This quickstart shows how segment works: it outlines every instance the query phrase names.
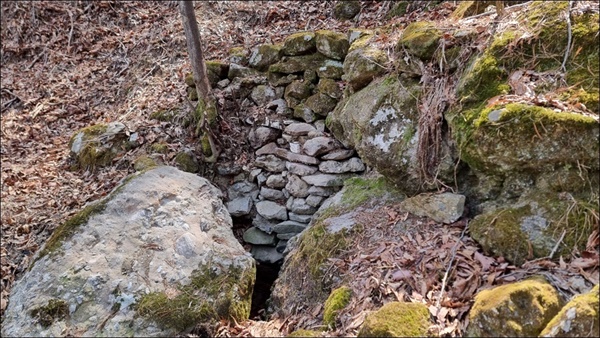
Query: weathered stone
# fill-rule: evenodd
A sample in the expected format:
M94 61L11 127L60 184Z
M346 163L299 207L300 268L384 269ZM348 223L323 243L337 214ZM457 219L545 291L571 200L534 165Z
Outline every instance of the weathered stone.
M275 245L275 236L272 234L268 234L262 231L256 227L252 227L244 232L243 236L243 240L247 243L258 245Z
M278 98L276 92L272 87L265 85L258 85L251 91L250 97L254 103L259 106L262 106Z
M289 110L287 104L287 103L284 99L279 98L270 102L266 105L266 108L275 110L277 114L285 116L288 116L291 112L290 108Z
M357 157L353 157L346 161L324 161L319 164L319 170L324 173L338 174L342 173L355 172L360 172L365 170L365 166L363 162Z
M320 196L313 195L309 195L306 199L306 203L309 205L314 207L318 207L324 199L324 197Z
M309 184L320 187L329 187L342 186L345 179L350 176L343 174L315 174L313 175L303 176L303 180Z
M325 120L323 119L321 119L313 122L313 126L316 128L317 132L325 132L326 126Z
M330 187L322 186L311 186L308 191L310 195L328 197L334 194L339 190L339 186Z
M228 196L230 200L237 199L235 198L251 195L259 189L256 184L246 181L241 182L237 182L232 185L228 188Z
M273 264L282 261L283 257L282 253L278 252L276 248L271 246L256 246L256 245L252 247L251 252L252 256L259 262Z
M272 72L268 72L268 83L272 86L276 87L281 86L285 86L291 83L292 81L297 80L301 77L300 76L295 74L287 74Z
M421 21L410 23L405 29L404 29L397 45L398 50L406 49L413 55L424 61L429 61L433 56L433 54L438 47L438 42L442 36L442 32L438 30L433 22Z
M256 158L255 163L256 166L262 168L271 172L282 172L285 168L285 162L274 155L263 155L265 156L260 156ZM265 179L266 181L266 176Z
M287 211L285 207L277 203L270 201L261 201L256 203L256 209L259 214L265 218L269 220L282 220L284 221L288 219L287 215Z
M268 179L268 173L264 172L262 172L258 174L256 178L258 186L261 187L265 184L267 179ZM256 165L256 162L255 163Z
M280 131L272 128L261 126L251 130L248 136L249 141L251 146L255 149L259 148L266 144L275 140L279 137Z
M288 176L288 182L285 188L292 196L302 198L308 196L308 188L309 188L308 184L304 181L298 176L293 174Z
M291 221L295 221L301 223L307 224L311 221L312 217L312 215L302 215L291 212L290 213L289 211L288 216Z
M256 150L255 154L258 156L264 155L275 154L277 149L279 149L279 148L275 142L271 142L267 144Z
M251 196L245 196L243 197L239 197L227 203L227 207L228 211L232 216L237 217L241 216L248 215L252 209L253 204Z
M300 32L288 36L284 41L282 51L284 55L294 56L306 54L316 51L315 34L312 32Z
M336 139L328 137L316 137L304 142L303 149L306 154L310 156L318 156L329 152L336 149L342 148L342 146Z
M337 103L337 100L323 93L319 92L307 98L304 104L316 114L323 116L325 116L334 109Z
M354 50L349 53L346 58L343 65L344 73L342 77L343 80L347 81L354 91L358 91L366 86L375 78L383 74L387 71L386 67L389 61L386 53L378 49L367 47Z
M426 336L430 323L429 319L430 315L426 305L419 303L395 302L387 303L378 310L368 315L365 320L358 333L358 337L413 337ZM405 319L410 317L410 321Z
M334 160L338 161L347 159L353 156L355 152L353 151L355 150L347 149L340 149L332 151L331 152L322 156L321 157L322 160Z
M277 233L276 238L282 240L286 240L286 241L292 238L298 234L296 233Z
M248 181L252 183L253 182L256 180L258 175L262 173L262 169L252 169L249 174Z
M317 169L317 167L305 165L297 163L290 162L286 162L286 168L290 173L302 176L310 175L316 173Z
M284 149L280 148L276 150L276 154L282 158L292 162L296 162L305 164L310 165L317 165L321 162L320 161L314 157L310 156L292 153Z
M220 163L216 165L216 169L218 174L224 176L230 176L239 175L242 171L242 167L233 163L234 162L223 162L225 163Z
M339 86L337 82L331 79L325 78L323 78L319 80L319 82L317 88L318 91L334 99L339 100L343 95L342 91Z
M284 195L282 191L281 190L273 189L265 187L261 187L260 191L260 195L266 199L275 201L284 199Z
M299 154L301 153L302 149L301 144L298 142L290 142L289 145L289 149L292 153Z
M316 69L319 78L326 78L336 80L340 80L344 73L343 63L339 61L331 60L326 60L320 67Z
M87 170L92 170L109 165L118 154L123 153L129 147L128 136L126 132L127 128L123 123L117 122L113 122L106 124L98 124L81 129L72 136L69 143L70 152L71 156L77 160L78 167Z
M284 188L287 182L286 178L281 174L279 175L270 175L266 182L267 187L275 189L279 189ZM287 163L286 161L286 165L287 167Z
M220 200L221 192L202 177L180 171L173 167L162 166L132 177L105 199L88 206L76 216L57 228L22 278L14 284L2 326L2 337L63 336L69 332L82 336L173 336L196 324L212 324L222 319L235 318L240 321L248 319L256 265L233 235L231 218ZM200 309L218 307L223 311L213 316L198 318ZM177 306L186 303L185 311ZM199 296L188 298L186 294L194 294ZM172 290L182 290L178 295ZM40 318L44 326L37 323Z
M293 117L300 119L308 123L315 121L317 117L315 113L303 103L299 103L301 104L296 105L293 110Z
M312 84L306 81L296 80L291 83L287 86L285 90L284 97L288 103L288 98L294 98L300 100L307 98L311 95L312 88Z
M306 227L306 224L294 221L288 220L290 221L285 221L278 224L273 228L273 231L279 234L280 233L299 233L303 231Z
M308 123L292 123L284 129L284 133L287 134L294 136L301 136L306 135L311 131L317 130L310 124Z
M272 233L272 230L275 225L279 223L279 221L275 220L269 220L263 217L259 214L258 214L253 218L252 223L252 225L256 227L262 231L268 234Z
M330 58L337 60L343 60L347 52L349 47L349 43L347 38L344 34L331 31L327 30L320 30L315 33L316 47L319 52L324 55Z
M289 208L291 212L302 215L310 215L314 214L317 210L316 208L307 204L305 199L303 198L295 198L292 203L290 208Z
M465 200L465 196L451 193L444 193L440 194L421 194L407 199L401 202L401 205L403 209L415 215L428 217L437 222L448 224L453 223L459 219L463 215Z
M590 336L592 337L600 335L599 320L599 287L598 284L589 292L576 296L568 302L552 320L548 324L539 336L542 337L577 337Z
M275 45L265 44L256 47L252 49L248 62L251 67L258 69L262 71L267 70L270 65L275 63L279 61L280 57L280 53L281 47Z
M341 20L348 20L353 18L360 12L361 8L360 1L356 0L349 1L340 1L335 4L334 11L334 18Z
M299 56L289 56L283 57L281 61L269 67L269 72L281 73L285 74L300 73L310 69L315 70L322 66L327 59L322 55L317 53L315 54Z
M277 244L276 247L277 252L283 253L285 250L288 241L283 239L280 239Z
M229 80L232 80L236 78L243 78L258 75L259 73L257 70L239 65L240 64L231 63L229 69L228 75L227 76Z
M517 337L537 337L547 324L560 310L562 303L559 293L541 276L481 291L475 297L475 301L469 313L469 324L464 334L469 337L493 337L499 335Z

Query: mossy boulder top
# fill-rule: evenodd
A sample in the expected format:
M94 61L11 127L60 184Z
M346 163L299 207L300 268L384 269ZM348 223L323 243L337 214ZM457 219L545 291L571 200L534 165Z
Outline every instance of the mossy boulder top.
M76 164L73 169L78 168L88 170L93 170L110 164L115 157L134 145L135 143L128 142L127 128L123 123L117 122L112 122L107 124L98 124L83 128L73 134L70 140L69 145L71 157L75 160Z
M254 261L233 236L231 218L219 197L220 191L203 178L170 167L162 166L130 178L107 198L90 206L56 229L27 272L13 287L2 330L2 336L61 336L68 332L84 336L172 336L191 325L221 318L242 321L248 318L255 273Z

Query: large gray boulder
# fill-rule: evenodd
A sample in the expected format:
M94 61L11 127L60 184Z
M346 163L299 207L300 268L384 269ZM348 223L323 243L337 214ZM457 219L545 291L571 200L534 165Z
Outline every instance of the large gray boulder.
M245 251L233 235L231 218L219 198L220 191L203 178L171 167L162 166L130 178L105 199L87 207L77 215L56 229L29 269L12 289L2 328L2 336L172 336L194 325L221 319L246 320L249 315L252 290L255 278L255 264L250 254Z
M329 129L347 148L355 148L363 161L391 180L401 189L411 194L435 188L431 181L423 178L420 170L417 150L420 133L418 129L419 114L416 99L420 94L420 87L417 81L389 76L374 81L358 92L342 100L328 117L327 121ZM452 148L447 140L443 140L439 147L440 151L437 180L444 182L453 182L453 176L455 164Z

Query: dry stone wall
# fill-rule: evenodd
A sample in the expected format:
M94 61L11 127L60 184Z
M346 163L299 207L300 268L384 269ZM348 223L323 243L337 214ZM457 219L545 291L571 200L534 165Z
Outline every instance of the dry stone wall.
M281 261L288 241L307 227L317 209L327 198L341 189L344 180L365 170L365 165L354 150L346 148L330 134L325 125L325 117L332 112L343 95L342 77L344 73L344 60L350 46L349 38L353 35L323 30L315 32L301 32L291 35L280 45L262 44L247 52L239 49L233 50L228 62L207 62L207 68L212 85L226 97L234 97L240 102L240 109L255 109L261 111L260 117L246 121L251 127L248 134L248 142L254 151L255 158L252 167L241 173L233 171L237 175L227 192L227 208L233 217L252 219L252 227L243 234L244 241L253 245L252 254L258 261L273 263Z

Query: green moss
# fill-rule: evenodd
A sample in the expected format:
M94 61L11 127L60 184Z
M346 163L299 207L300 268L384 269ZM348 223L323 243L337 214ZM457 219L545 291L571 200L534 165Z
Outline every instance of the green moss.
M293 332L286 336L287 337L321 337L321 336L320 332L312 330L310 330L301 329Z
M175 156L175 161L177 165L181 170L192 173L196 173L200 169L199 165L193 155L189 153L185 152L180 152Z
M159 142L161 143L153 143L150 147L151 152L153 153L157 153L164 154L168 153L169 149L167 144L163 142Z
M390 18L402 16L405 14L409 4L409 1L397 1L393 6L388 12L386 15L386 18Z
M157 166L157 163L152 158L147 155L143 155L141 156L140 156L135 160L133 165L135 170L139 171L151 168Z
M534 277L520 282L504 285L488 290L484 290L476 295L474 304L469 313L472 325L470 325L466 332L468 336L487 336L502 332L510 336L538 336L543 327L560 310L562 302L557 291L542 277ZM494 323L488 319L492 313L494 317Z
M438 46L438 41L442 35L440 31L436 28L434 23L426 21L420 21L418 22L414 22L408 25L403 32L398 44L398 48L406 48L414 55L423 60L430 60Z
M155 321L164 326L174 328L181 331L191 327L201 322L214 321L221 319L226 320L233 320L240 322L249 319L251 297L256 274L255 267L248 272L236 267L230 267L228 271L221 271L208 264L193 271L191 279L191 283L187 285L179 285L177 296L169 297L163 292L150 293L141 297L135 308L138 314Z
M419 337L426 336L429 325L429 312L425 304L415 303L391 302L386 304L377 311L367 316L358 334L358 337Z
M89 205L58 227L56 228L35 260L36 261L49 254L53 254L59 249L63 242L65 240L71 237L81 225L86 223L92 215L102 212L105 209L108 199L103 200ZM29 267L33 266L33 264Z
M342 286L332 291L330 295L326 301L324 306L323 321L324 324L329 327L335 327L336 318L339 311L346 307L350 301L352 294L352 292L350 288L346 286Z
M177 115L177 112L173 110L161 110L151 113L150 118L153 119L160 121L167 122L173 122ZM195 88L193 91L195 92Z
M557 315L550 321L546 327L540 334L541 337L554 336L568 337L597 336L600 334L599 298L599 286L598 284L589 292L575 297L565 305ZM575 308L575 319L569 313L573 311Z
M200 141L201 147L203 154L205 157L209 157L212 156L212 149L210 144L209 135L205 133L201 136Z
M351 210L371 199L384 196L387 193L393 188L387 183L384 177L380 177L375 179L366 179L358 177L348 178L344 183L345 191L342 197L342 202L345 210Z
M528 256L531 249L534 259L548 256L564 232L562 244L558 246L554 257L569 257L574 248L580 251L584 250L588 238L598 221L598 206L592 203L575 199L569 200L560 199L557 194L546 194L537 192L525 206L507 208L477 216L470 224L472 237L481 244L486 253L505 257L509 261L517 265L523 264ZM541 228L534 224L544 224Z
M69 313L69 309L68 305L64 300L58 299L50 299L46 305L32 309L29 314L34 318L36 318L41 325L46 328L53 324L55 321L59 321L65 318Z

